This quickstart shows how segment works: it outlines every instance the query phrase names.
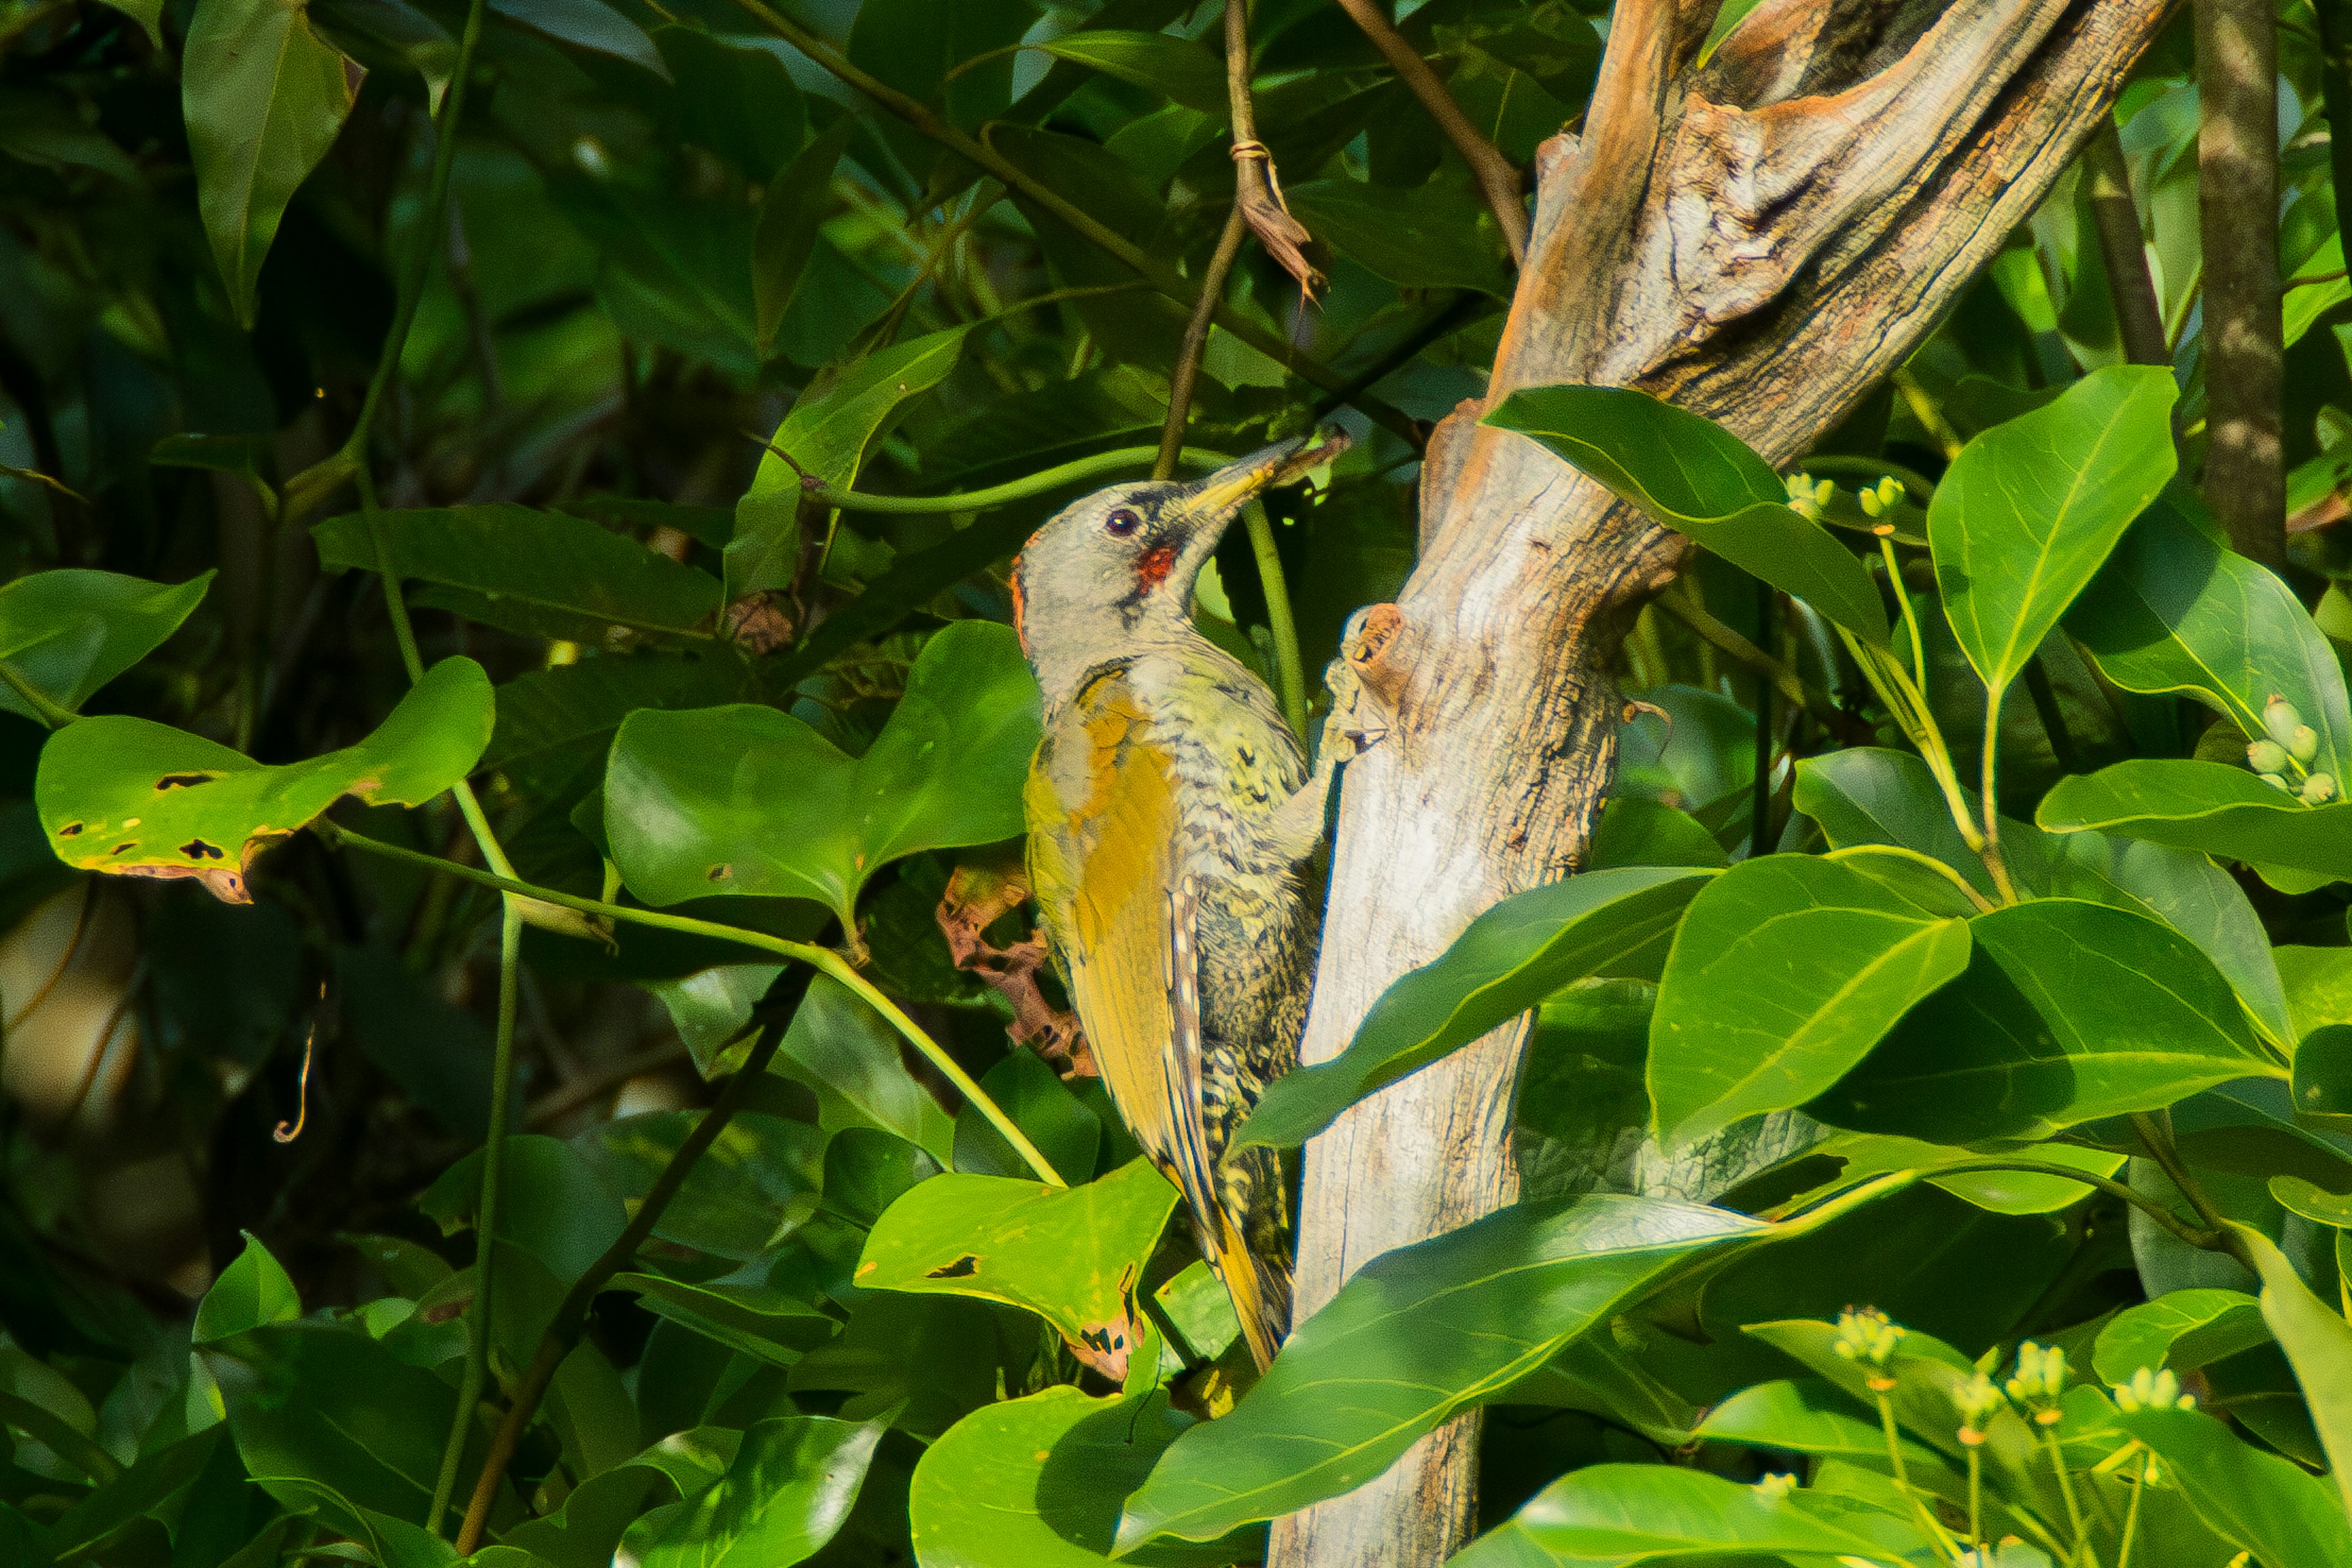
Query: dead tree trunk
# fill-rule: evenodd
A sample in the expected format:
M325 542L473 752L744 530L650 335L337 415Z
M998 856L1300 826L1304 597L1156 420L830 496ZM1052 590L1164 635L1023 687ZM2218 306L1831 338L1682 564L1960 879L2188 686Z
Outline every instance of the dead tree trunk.
M1777 463L1796 458L1915 348L1958 292L2024 221L2099 121L2165 11L2165 0L1765 0L1702 66L1695 58L1717 9L1711 0L1619 0L1586 129L1541 149L1534 233L1488 395L1552 381L1636 385L1722 421ZM1473 403L1439 426L1423 472L1420 563L1395 606L1375 610L1348 652L1388 731L1346 774L1328 914L1304 1057L1336 1056L1379 994L1402 972L1433 959L1476 913L1501 897L1572 872L1612 776L1619 699L1610 672L1632 613L1677 571L1685 549L1525 438L1478 426ZM1307 1150L1297 1310L1311 1313L1370 1257L1478 1218L1516 1195L1507 1131L1525 1034L1523 1022L1392 1087L1347 1115ZM1467 1536L1475 1500L1475 1419L1435 1432L1370 1486L1278 1523L1271 1561L1280 1568L1437 1565Z

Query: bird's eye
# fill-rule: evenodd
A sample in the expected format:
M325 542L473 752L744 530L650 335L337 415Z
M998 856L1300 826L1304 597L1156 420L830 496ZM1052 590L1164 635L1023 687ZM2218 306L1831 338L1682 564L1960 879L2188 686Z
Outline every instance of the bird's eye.
M1104 524L1106 531L1113 536L1124 538L1134 533L1140 525L1142 520L1135 510L1123 507L1113 510L1108 516Z

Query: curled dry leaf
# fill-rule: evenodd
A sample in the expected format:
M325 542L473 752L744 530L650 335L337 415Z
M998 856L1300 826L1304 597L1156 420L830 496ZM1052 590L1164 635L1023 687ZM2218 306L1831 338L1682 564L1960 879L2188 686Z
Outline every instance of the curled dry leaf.
M936 916L958 968L973 973L1007 1000L1015 1014L1007 1032L1016 1043L1028 1045L1066 1079L1100 1075L1076 1014L1051 1005L1035 978L1046 961L1045 948L1035 933L1003 949L987 942L984 929L1028 898L1029 884L1018 861L993 863L958 866L939 904Z

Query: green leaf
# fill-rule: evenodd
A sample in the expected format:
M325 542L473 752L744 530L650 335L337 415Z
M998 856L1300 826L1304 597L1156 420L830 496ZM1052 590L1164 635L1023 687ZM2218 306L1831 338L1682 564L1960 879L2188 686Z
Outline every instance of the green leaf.
M0 660L57 706L72 710L170 637L203 598L215 574L210 571L174 587L106 572L67 568L32 574L0 586ZM11 685L0 682L0 709L35 719L42 718Z
M2126 1384L2140 1367L2189 1372L2271 1340L2256 1299L2239 1291L2215 1289L2192 1289L2169 1291L2154 1300L2125 1309L2100 1329L2092 1360L2098 1377L2110 1384Z
M312 29L303 0L201 0L190 23L182 70L184 117L197 182L198 206L236 317L248 330L253 324L256 289L264 259L295 190L329 151L354 101L363 72Z
M884 1427L881 1423L858 1424L820 1415L795 1415L751 1425L724 1478L698 1497L654 1510L625 1531L618 1556L641 1568L787 1568L812 1556L836 1534L857 1497Z
M2242 1442L2221 1423L2200 1410L2144 1409L2116 1415L2117 1426L2152 1449L2203 1521L2235 1545L2255 1553L2263 1564L2313 1564L2352 1562L2352 1528L2329 1483L2307 1474L2289 1460Z
M1788 508L1786 486L1762 458L1720 426L1630 388L1554 384L1514 391L1481 422L1530 436L1627 502L1766 582L1805 600L1824 616L1870 643L1885 646L1888 622L1876 587L1856 557L1827 530Z
M2038 826L2055 834L2091 829L2198 850L2263 868L2284 868L2329 880L2352 879L2352 801L2311 807L2262 782L2246 769L2187 759L2131 759L2090 774L2063 777L2044 797L2036 813Z
M521 1134L508 1139L499 1214L500 1238L536 1258L556 1279L568 1286L589 1269L626 1227L627 1213L622 1198L592 1163L565 1142L539 1134ZM476 1226L481 1185L481 1153L477 1150L446 1169L417 1203L418 1209L447 1236Z
M820 237L820 228L831 207L831 177L859 122L856 116L846 115L799 153L770 180L762 195L753 242L752 281L758 349L762 357L769 355ZM772 454L762 457L761 468L777 461Z
M719 605L718 585L709 575L582 518L501 503L487 505L380 512L376 517L395 574L419 586L415 601L520 634L604 645L614 627L667 640L711 638ZM353 513L321 521L311 529L324 567L376 571L379 560L363 514Z
M561 798L579 788L583 774L593 781L624 718L639 708L679 709L750 700L759 694L746 665L722 645L703 657L675 658L648 653L593 657L550 668L528 671L497 687L497 724L479 764L484 771L506 773L520 792L541 798Z
M1350 1490L1380 1475L1419 1437L1459 1412L1495 1398L1634 1293L1695 1254L1766 1228L1735 1213L1664 1200L1596 1194L1562 1203L1517 1205L1433 1239L1378 1256L1363 1267L1328 1304L1297 1327L1272 1368L1227 1415L1182 1435L1128 1503L1117 1541L1122 1552L1162 1534L1202 1542Z
M926 1568L1101 1568L1108 1563L1121 1499L1142 1482L1169 1443L1197 1424L1156 1391L1141 1399L1089 1396L1066 1384L971 1412L932 1445L916 1467L908 1503L916 1560ZM1257 1560L1263 1546L1244 1542L1229 1551L1215 1547L1147 1551L1129 1560L1162 1568Z
M725 552L726 600L731 603L750 594L789 586L796 574L799 551L797 517L803 496L801 475L779 454L788 454L801 471L836 489L852 488L871 444L884 433L908 399L939 384L958 363L966 327L956 327L883 348L846 366L835 367L811 384L781 423L747 492L738 503L736 534Z
M2342 779L2352 772L2352 719L2344 674L2326 639L2289 586L2270 570L2233 553L2183 516L2170 498L2160 498L2135 527L2065 618L2065 626L2111 682L2134 692L2192 694L2230 718L2249 739L2263 736L2263 711L2273 693L2289 699L2321 739L2317 768Z
M1946 614L1964 653L1997 699L2098 570L2135 517L2161 491L2177 467L2168 419L2178 392L2169 368L2116 364L2092 372L2051 404L1985 431L1964 447L1938 484L1929 508L1928 534Z
M953 1173L918 1184L900 1196L878 1219L868 1237L855 1280L864 1289L975 1296L1034 1311L1053 1325L1080 1357L1115 1382L1124 1381L1130 1350L1142 1337L1132 1298L1142 1270L1179 1200L1175 1189L1147 1161L1136 1160L1096 1182L1066 1189L999 1177Z
M798 1226L814 1210L822 1179L824 1134L803 1122L758 1112L738 1112L691 1169L653 1233L663 1241L739 1262L760 1257ZM572 1144L632 1206L647 1191L704 1113L696 1110L644 1113L596 1125L572 1139Z
M1713 1408L1693 1436L1697 1438L1798 1453L1878 1461L1885 1459L1887 1447L1882 1423L1861 1414L1850 1396L1822 1379L1809 1378L1769 1382L1744 1389ZM1938 1466L1942 1460L1931 1450L1903 1438L1909 1466Z
M553 1513L525 1521L504 1532L505 1541L559 1568L609 1568L626 1527L645 1511L648 1499L672 1488L680 1499L697 1497L722 1476L740 1447L743 1433L725 1428L707 1426L672 1433L623 1464L591 1477L572 1489Z
M639 710L621 724L606 773L605 817L614 856L631 891L653 904L667 905L715 893L814 898L853 926L857 892L882 864L919 850L992 842L1018 836L1024 826L1020 792L1040 734L1041 698L1010 627L961 620L935 634L915 662L898 708L865 755L852 760L800 719L771 709L740 705L676 713Z
M1454 1568L1527 1568L1553 1563L1568 1568L1603 1568L1695 1556L1812 1554L1850 1562L1930 1552L1935 1545L1907 1520L1839 1495L1799 1488L1781 1497L1698 1471L1658 1465L1601 1464L1578 1470L1548 1487L1500 1528L1450 1560Z
M953 1120L908 1072L899 1054L900 1038L874 1010L830 976L815 976L788 1027L772 1069L805 1084L816 1095L819 1128L828 1134L851 1127L878 1128L921 1148L944 1163L950 1159L955 1131Z
M635 23L599 0L489 0L490 10L557 41L636 65L666 81L673 79L669 68L649 37Z
M372 734L356 745L299 763L267 767L214 742L143 719L115 715L84 719L52 735L41 753L34 794L44 828L59 860L80 869L159 878L195 877L225 902L250 902L247 881L253 858L269 844L294 834L346 793L375 805L421 805L451 787L470 771L491 733L493 701L489 681L478 665L460 656L436 664Z
M1957 1144L1998 1137L2045 1137L2076 1122L2166 1105L2208 1085L2281 1071L2259 1047L2237 998L2206 957L2175 931L2140 915L2075 900L2045 900L1994 910L1969 922L1974 949L1966 973L1911 1012L1869 1058L1809 1109L1835 1124Z
M199 1303L190 1335L197 1345L212 1342L264 1324L299 1320L301 1313L299 1296L290 1278L260 1241L246 1231L246 1246L240 1256L220 1273Z
M1655 973L1684 910L1714 872L1683 868L1622 868L1591 872L1511 896L1479 915L1435 962L1399 977L1375 1003L1346 1050L1331 1061L1297 1069L1275 1080L1235 1139L1236 1145L1296 1146L1321 1131L1355 1101L1517 1016L1569 984L1596 974L1650 976Z
M2318 1026L2304 1037L2294 1050L2292 1079L2294 1101L2297 1115L2341 1131L2352 1131L2352 1026L2337 1024Z
M1752 1115L1800 1106L1832 1086L1872 1048L1912 1005L1967 969L1970 946L1968 922L1930 913L1837 858L1773 854L1743 861L1700 890L1684 919L1666 965L1651 1031L1647 1074L1658 1136L1668 1145L1691 1143Z
M1071 61L1163 96L1191 109L1223 117L1230 108L1223 63L1195 41L1165 34L1104 27L1081 30L1032 46L1064 60ZM1286 193L1296 199L1296 187Z
M2324 1447L2347 1517L2352 1517L2352 1321L2315 1296L2277 1246L2252 1226L2233 1223L2231 1227L2252 1254L2263 1285L2260 1300L2263 1318L2286 1354Z
M833 1339L840 1325L835 1318L785 1292L765 1285L719 1281L700 1284L638 1272L622 1272L612 1277L611 1289L635 1291L644 1309L761 1363L785 1367L795 1365L805 1352Z
M1491 213L1464 179L1443 173L1417 189L1402 189L1341 178L1308 182L1285 187L1286 203L1309 231L1381 278L1403 289L1463 289L1507 299L1513 280Z
M430 1371L403 1363L381 1342L342 1326L304 1321L267 1324L203 1347L198 1352L223 1392L230 1429L247 1470L264 1489L298 1511L316 1503L303 1484L324 1486L353 1506L409 1521L422 1521L456 1405L454 1392Z
M1689 813L1637 796L1621 795L1609 800L1592 831L1588 847L1587 870L1641 866L1681 866L1722 868L1729 864L1727 855L1713 835Z
M2317 1225L2342 1229L2352 1229L2352 1196L2331 1192L2302 1177L2284 1174L2271 1177L2268 1184L2272 1196L2284 1208Z

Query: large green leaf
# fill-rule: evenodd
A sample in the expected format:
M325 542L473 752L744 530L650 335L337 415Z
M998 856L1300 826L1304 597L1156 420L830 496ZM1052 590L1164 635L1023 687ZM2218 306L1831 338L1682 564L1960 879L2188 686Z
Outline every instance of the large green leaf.
M1328 1062L1295 1070L1275 1081L1238 1135L1237 1145L1295 1146L1319 1131L1353 1102L1508 1021L1569 984L1592 975L1654 976L1685 907L1714 872L1683 868L1622 868L1591 872L1509 897L1480 914L1437 961L1398 978L1375 1003L1345 1052Z
M791 1294L769 1285L720 1281L697 1283L637 1272L621 1272L611 1278L612 1289L635 1292L642 1308L755 1361L783 1367L796 1365L805 1352L834 1339L840 1326L837 1319Z
M805 1084L816 1095L819 1128L827 1133L852 1127L880 1129L921 1148L944 1163L950 1158L956 1122L903 1065L899 1037L871 1007L830 976L817 975L792 1019L772 1069Z
M2116 364L2093 372L2049 405L1990 429L1968 444L1938 483L1929 509L1928 533L1946 613L1961 647L1988 687L1997 694L2015 677L2105 561L2134 518L2160 492L2177 468L2168 416L2178 393L2169 368Z
M672 1433L622 1464L591 1477L573 1489L553 1513L525 1521L504 1532L504 1542L531 1552L555 1568L609 1568L626 1526L646 1511L645 1504L666 1481L682 1500L698 1496L722 1477L740 1447L743 1433L724 1427L702 1426Z
M2255 1228L2239 1223L2232 1227L2252 1256L2263 1284L2260 1300L2263 1318L2292 1363L2313 1423L2319 1434L2347 1515L2352 1517L2352 1322L2313 1293L2278 1247Z
M1023 832L1022 784L1040 734L1041 698L1011 629L989 622L954 622L932 637L916 660L898 707L863 757L852 759L801 720L772 709L747 706L630 715L616 735L605 782L605 820L614 858L631 891L658 906L717 893L813 898L852 924L859 889L882 864L921 849L993 842Z
M72 710L170 637L203 599L215 574L210 571L173 587L106 572L65 568L32 574L0 586L0 660L55 705ZM0 683L0 709L32 718L40 717L11 684Z
M1828 618L1871 643L1885 644L1888 622L1877 589L1857 558L1826 529L1789 508L1786 487L1763 458L1715 423L1630 388L1555 385L1518 389L1484 416L1483 423L1528 435L1660 523L1676 530L1760 579L1805 600Z
M2202 1288L2173 1290L2118 1312L2098 1333L2092 1361L2099 1378L2111 1384L2125 1384L2142 1367L2189 1372L2270 1340L2257 1300L2240 1291Z
M430 1371L404 1364L383 1344L350 1327L310 1321L268 1323L205 1345L198 1352L225 1397L231 1431L248 1474L290 1507L306 1508L312 1500L280 1489L278 1479L321 1484L360 1508L421 1523L454 1412L455 1393Z
M818 242L822 224L832 205L831 177L859 121L846 115L794 157L769 183L762 198L753 240L752 281L758 349L763 356L770 353Z
M1796 808L1817 820L1831 846L1841 848L1863 845L1885 845L1915 850L1952 868L1989 898L1996 890L1980 857L1969 850L1929 769L1917 756L1877 747L1852 747L1798 761L1793 795Z
M1768 1382L1745 1389L1712 1408L1693 1435L1697 1438L1811 1455L1878 1460L1885 1458L1886 1441L1882 1423L1864 1414L1848 1395L1820 1378ZM1906 1439L1901 1439L1909 1464L1932 1466L1940 1462L1936 1453Z
M1957 1143L1998 1137L2044 1137L2075 1122L2166 1105L2210 1084L2284 1071L2260 1047L2234 994L2206 957L2177 932L2138 914L2074 900L2045 900L1997 910L1969 922L1974 949L1966 973L1907 1016L1871 1057L1811 1108L1835 1124Z
M233 309L241 324L250 328L261 266L293 193L332 145L354 101L362 72L311 28L303 0L201 0L189 26L181 76L189 146L196 173L198 206Z
M1381 279L1405 289L1465 289L1507 298L1513 281L1490 211L1465 181L1443 172L1419 189L1400 189L1342 178L1307 182L1286 188L1286 204L1309 230Z
M720 1258L747 1260L761 1256L797 1227L816 1207L821 1184L825 1134L802 1121L760 1112L738 1111L693 1166L652 1233L659 1239ZM572 1138L572 1145L633 1208L648 1190L705 1112L695 1110L643 1113L597 1124ZM584 1194L586 1206L601 1209L604 1194Z
M2352 801L2312 806L2279 791L2243 768L2189 759L2131 759L2088 774L2064 777L2045 795L2035 815L2040 826L2055 834L2091 829L2189 848L2265 868L2284 868L2327 880L2352 879Z
M190 1337L197 1345L218 1341L267 1323L296 1321L301 1317L300 1299L289 1276L260 1242L247 1232L245 1250L215 1280L198 1305Z
M795 1415L756 1423L744 1432L742 1443L723 1478L698 1496L656 1509L627 1529L616 1557L641 1568L785 1568L804 1561L834 1538L856 1501L884 1426L881 1423L859 1424L822 1415Z
M2117 1414L2115 1419L2123 1431L2152 1449L2204 1522L2234 1544L2254 1553L2263 1564L2301 1565L2352 1562L2352 1528L2330 1484L2304 1471L2289 1460L2239 1440L2225 1425L2201 1411L2152 1408Z
M1570 1568L1610 1568L1686 1557L1814 1555L1850 1563L1930 1553L1935 1545L1910 1520L1847 1496L1800 1488L1780 1496L1699 1471L1662 1465L1601 1464L1578 1470L1546 1488L1503 1526L1450 1560L1454 1568L1530 1568L1542 1563Z
M1141 1272L1179 1200L1175 1188L1147 1162L1138 1159L1092 1184L1061 1189L1008 1178L954 1173L920 1183L898 1198L873 1226L855 1279L862 1289L979 1297L1033 1310L1053 1324L1077 1354L1114 1381L1124 1381L1130 1352L1142 1337L1133 1298Z
M1652 1022L1647 1075L1658 1135L1669 1144L1695 1142L1748 1117L1801 1105L1836 1082L1919 1000L1966 970L1971 947L1967 921L1922 909L1883 883L1832 858L1773 854L1742 862L1698 891L1676 935Z
M416 601L517 633L603 645L616 628L670 640L708 639L714 635L719 592L710 575L580 517L504 503L377 513L393 572L417 586ZM332 570L377 570L378 558L364 514L353 513L324 521L311 529L323 564Z
M1222 117L1229 108L1223 63L1195 41L1161 33L1100 27L1073 32L1034 46L1059 58L1079 64L1166 97L1185 107Z
M299 830L346 793L373 804L420 805L466 777L488 742L493 719L492 689L483 670L469 658L453 658L436 665L371 735L356 745L297 763L269 768L204 738L143 719L111 714L79 721L53 735L41 752L34 795L44 829L59 860L81 869L159 878L195 877L226 902L249 902L247 877L260 849Z
M935 385L956 366L967 328L956 327L883 348L850 364L834 369L805 390L778 427L746 493L738 503L736 531L725 552L726 598L730 603L749 594L788 586L796 576L799 552L798 512L803 497L802 472L836 489L853 486L870 444L883 433L908 399Z
M1122 1500L1141 1483L1169 1444L1197 1423L1156 1392L1142 1398L1093 1398L1066 1384L971 1412L930 1447L916 1468L908 1503L916 1561L924 1568L1106 1568ZM1256 1561L1264 1547L1254 1542L1233 1551L1196 1546L1149 1548L1124 1560L1153 1568Z
M2343 780L2352 769L2352 717L2343 672L2327 641L2289 586L2269 569L2237 555L2204 533L2166 497L2150 508L2065 617L2065 626L2112 683L2136 692L2189 692L2225 714L2251 739L2263 736L2263 711L2273 693L2287 697L2320 737L2319 758L2313 765Z
M553 668L528 671L497 687L497 722L480 764L484 770L505 773L520 791L542 798L566 795L600 767L620 722L637 708L680 709L750 700L759 694L749 668L730 647L719 644L699 656L670 657L650 653L593 657Z
M1555 1204L1520 1204L1439 1237L1380 1256L1364 1266L1328 1305L1297 1327L1270 1371L1227 1415L1181 1436L1128 1503L1118 1538L1122 1552L1161 1534L1202 1542L1348 1491L1381 1474L1419 1437L1458 1412L1496 1397L1635 1291L1694 1254L1766 1228L1730 1212L1655 1199L1598 1194Z

